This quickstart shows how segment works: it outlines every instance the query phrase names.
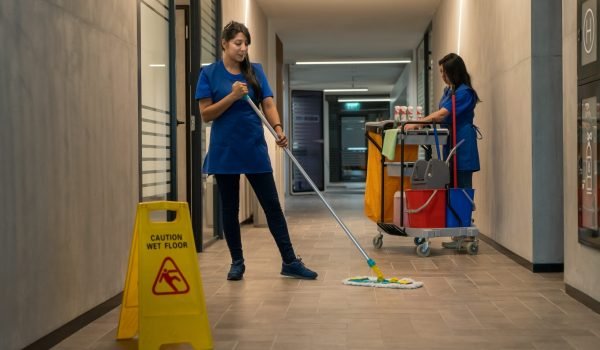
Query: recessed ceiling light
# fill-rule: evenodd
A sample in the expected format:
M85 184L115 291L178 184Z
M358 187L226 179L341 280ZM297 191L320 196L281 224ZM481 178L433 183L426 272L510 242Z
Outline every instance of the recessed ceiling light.
M339 89L325 89L322 91L327 92L367 92L368 90L368 88L341 88Z
M295 63L298 65L338 65L359 64L404 64L411 63L411 60L356 60L354 61L300 61Z
M352 98L348 97L350 98L338 98L337 102L390 102L392 98L381 98L383 97L375 98L362 98L358 97L356 98Z

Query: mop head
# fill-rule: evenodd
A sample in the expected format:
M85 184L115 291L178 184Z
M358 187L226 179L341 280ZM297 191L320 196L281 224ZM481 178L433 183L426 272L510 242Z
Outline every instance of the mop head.
M414 289L419 288L423 286L423 282L413 280L409 278L402 278L379 279L376 277L352 277L341 281L346 285L371 287L382 288L405 289Z

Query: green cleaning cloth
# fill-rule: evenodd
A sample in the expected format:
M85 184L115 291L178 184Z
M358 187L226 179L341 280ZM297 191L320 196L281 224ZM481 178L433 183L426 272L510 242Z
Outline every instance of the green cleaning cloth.
M395 151L397 143L397 135L400 129L394 128L385 130L385 132L382 150L382 154L390 160L393 160L395 156Z

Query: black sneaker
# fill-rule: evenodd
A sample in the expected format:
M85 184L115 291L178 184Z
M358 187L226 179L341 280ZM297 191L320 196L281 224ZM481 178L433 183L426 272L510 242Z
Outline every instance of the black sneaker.
M241 280L245 271L244 259L240 259L240 260L233 261L231 265L230 270L227 276L228 281L229 280Z
M302 262L301 258L298 258L289 264L283 263L282 264L281 276L282 275L295 278L304 279L316 279L318 275L317 273L307 268Z

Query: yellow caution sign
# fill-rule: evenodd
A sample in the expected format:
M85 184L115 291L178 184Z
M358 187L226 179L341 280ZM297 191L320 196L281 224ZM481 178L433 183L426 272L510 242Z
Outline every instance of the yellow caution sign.
M159 349L162 344L189 343L197 350L213 349L212 341L205 303L187 203L183 202L147 202L138 204L136 219L133 236L117 335L117 339L131 339L139 332L139 349ZM157 222L151 220L151 212L166 210L175 212L175 220L168 222L163 221Z

